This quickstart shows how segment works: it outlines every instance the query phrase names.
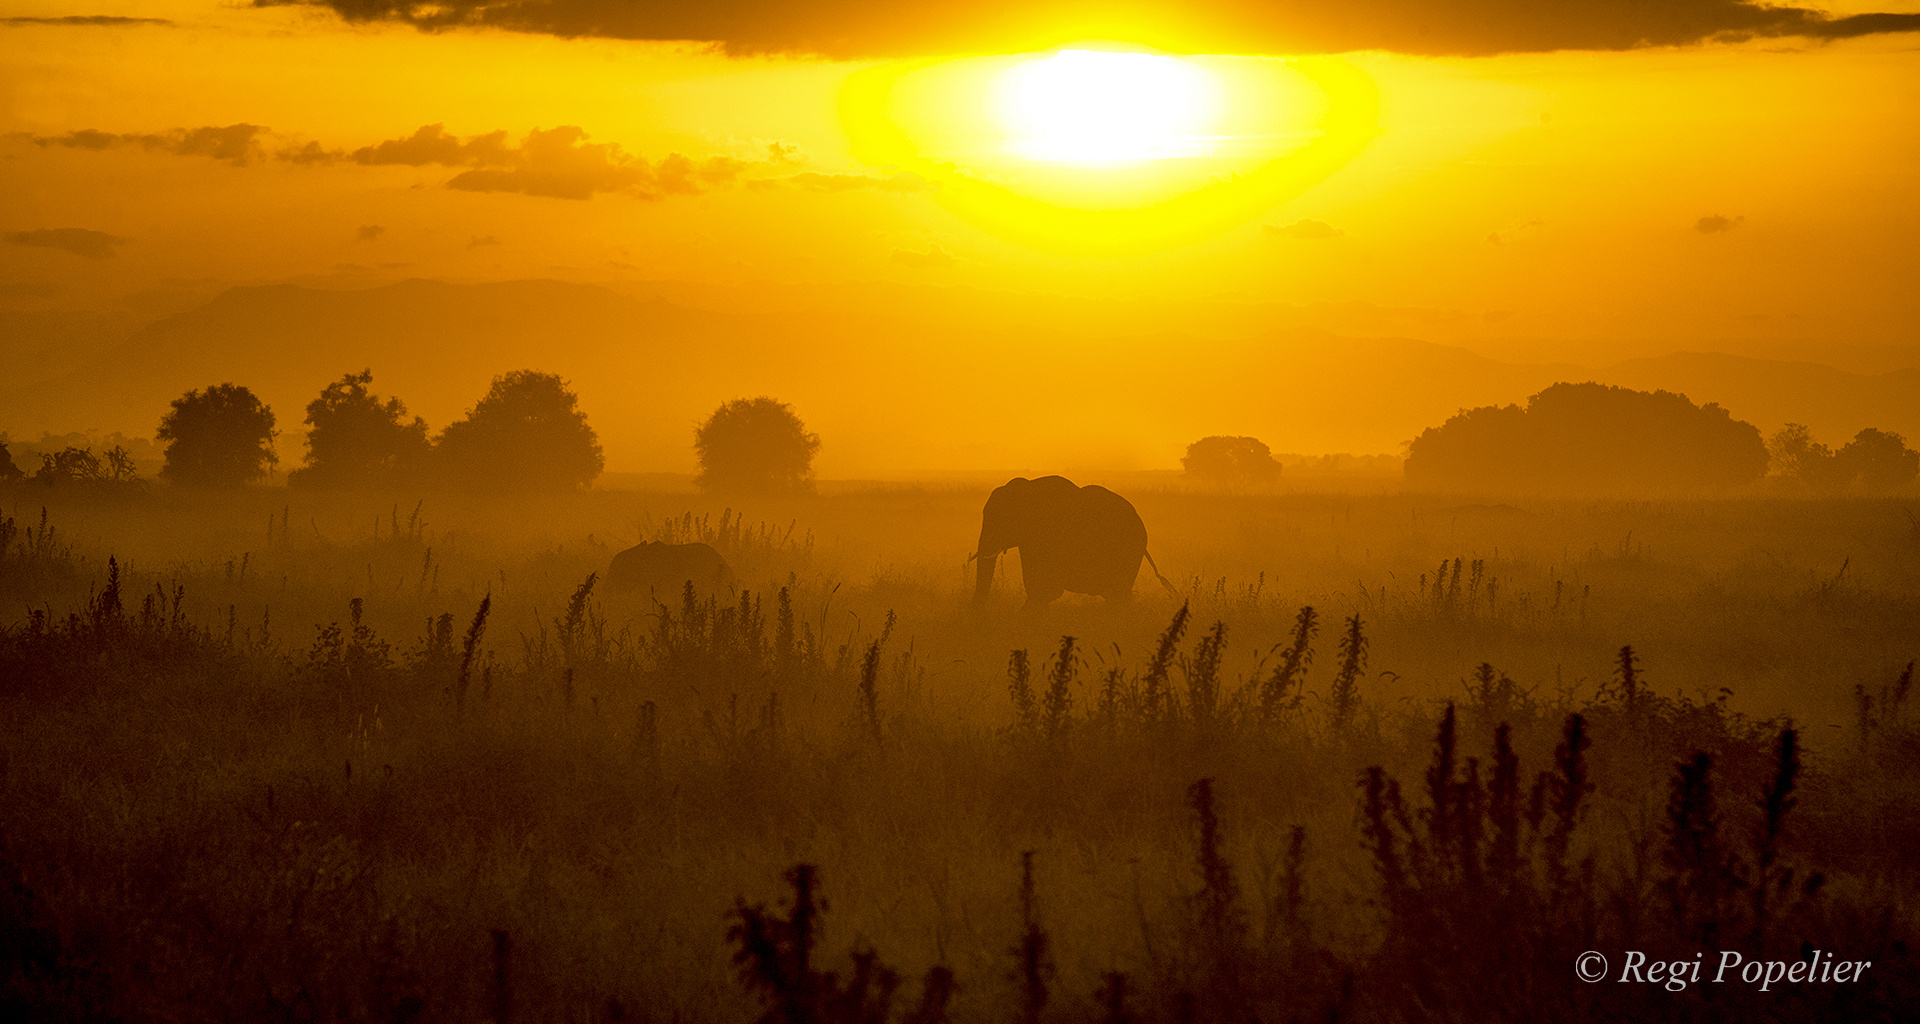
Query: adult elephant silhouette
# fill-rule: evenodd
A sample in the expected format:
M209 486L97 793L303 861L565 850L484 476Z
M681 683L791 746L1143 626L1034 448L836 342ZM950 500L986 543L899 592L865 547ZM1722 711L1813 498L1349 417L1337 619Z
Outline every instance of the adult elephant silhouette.
M982 529L974 558L978 560L975 605L986 602L999 555L1009 549L1019 548L1027 608L1044 606L1068 591L1101 596L1112 603L1128 601L1143 558L1151 565L1145 525L1130 501L1097 484L1081 487L1058 475L1036 479L1016 478L992 492L984 508ZM1155 575L1170 592L1176 592L1154 566Z
M655 600L672 601L678 598L687 582L691 581L700 592L714 593L733 582L732 571L718 551L705 543L675 544L647 542L616 553L606 575L606 590L614 594L639 593L650 594Z

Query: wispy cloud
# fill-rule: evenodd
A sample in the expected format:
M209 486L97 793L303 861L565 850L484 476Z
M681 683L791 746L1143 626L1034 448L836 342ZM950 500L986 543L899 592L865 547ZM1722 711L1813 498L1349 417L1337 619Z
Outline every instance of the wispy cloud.
M145 134L117 134L85 129L58 136L35 136L32 141L39 146L99 150L131 146L183 156L204 156L241 166L262 155L259 139L269 131L266 127L245 123L231 125L173 129L167 133Z
M14 245L54 249L90 259L107 259L117 255L116 247L128 243L129 239L94 230L68 227L31 230L9 233L4 237L7 242Z
M89 27L170 26L174 24L170 19L96 15L76 15L51 17L13 16L0 18L0 24L25 26L30 25L45 25Z
M462 191L510 193L580 201L604 194L623 194L642 199L693 196L742 185L763 189L787 186L810 192L829 193L860 189L903 193L931 190L932 184L912 174L885 176L793 170L804 160L796 146L779 141L761 142L765 155L753 160L725 154L698 158L675 152L653 161L630 153L617 143L594 142L582 127L571 125L531 130L516 143L504 129L461 138L447 131L444 124L425 125L408 135L351 149L327 147L316 141L278 135L265 126L242 123L223 127L177 128L165 133L120 134L85 128L55 136L28 136L36 146L98 151L130 147L182 156L206 156L240 167L268 158L266 143L277 136L285 141L271 152L271 159L298 166L391 166L459 168L445 186Z

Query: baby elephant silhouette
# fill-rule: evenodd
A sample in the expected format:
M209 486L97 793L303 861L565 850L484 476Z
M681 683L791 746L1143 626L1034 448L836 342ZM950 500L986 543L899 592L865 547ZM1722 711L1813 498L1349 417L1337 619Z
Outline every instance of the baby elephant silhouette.
M714 593L731 585L735 579L725 559L712 547L704 543L674 544L646 542L615 554L605 578L605 588L609 594L641 594L664 603L677 599L689 581L699 592Z

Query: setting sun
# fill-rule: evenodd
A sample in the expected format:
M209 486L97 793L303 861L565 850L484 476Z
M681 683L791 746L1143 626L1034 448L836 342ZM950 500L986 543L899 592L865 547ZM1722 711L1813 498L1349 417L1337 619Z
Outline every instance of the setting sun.
M1006 150L1027 159L1052 163L1105 164L1208 155L1221 105L1221 84L1216 76L1192 62L1153 54L1067 49L1050 56L1019 63L998 74L992 83L992 109L996 121L1008 136Z

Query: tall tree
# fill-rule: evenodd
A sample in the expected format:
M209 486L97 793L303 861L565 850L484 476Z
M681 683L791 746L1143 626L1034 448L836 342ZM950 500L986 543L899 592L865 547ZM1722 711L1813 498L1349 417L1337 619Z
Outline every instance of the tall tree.
M371 369L347 374L328 386L306 407L307 439L306 466L289 474L289 485L319 487L379 487L416 479L431 451L425 419L415 417L407 423L405 405L397 398L382 399L370 392Z
M204 487L236 487L264 475L278 460L272 446L276 422L272 411L245 387L227 383L190 391L171 403L171 409L160 422L156 438L167 443L161 477L177 485Z
M791 493L811 490L813 477L811 462L821 443L817 435L810 433L788 405L764 396L753 399L740 399L722 404L696 431L694 448L702 470L695 481L704 491L722 493Z
M558 375L522 369L495 378L489 391L463 419L447 426L438 439L435 452L450 481L462 486L528 491L568 490L588 484L600 474L604 465L602 449L573 392Z

